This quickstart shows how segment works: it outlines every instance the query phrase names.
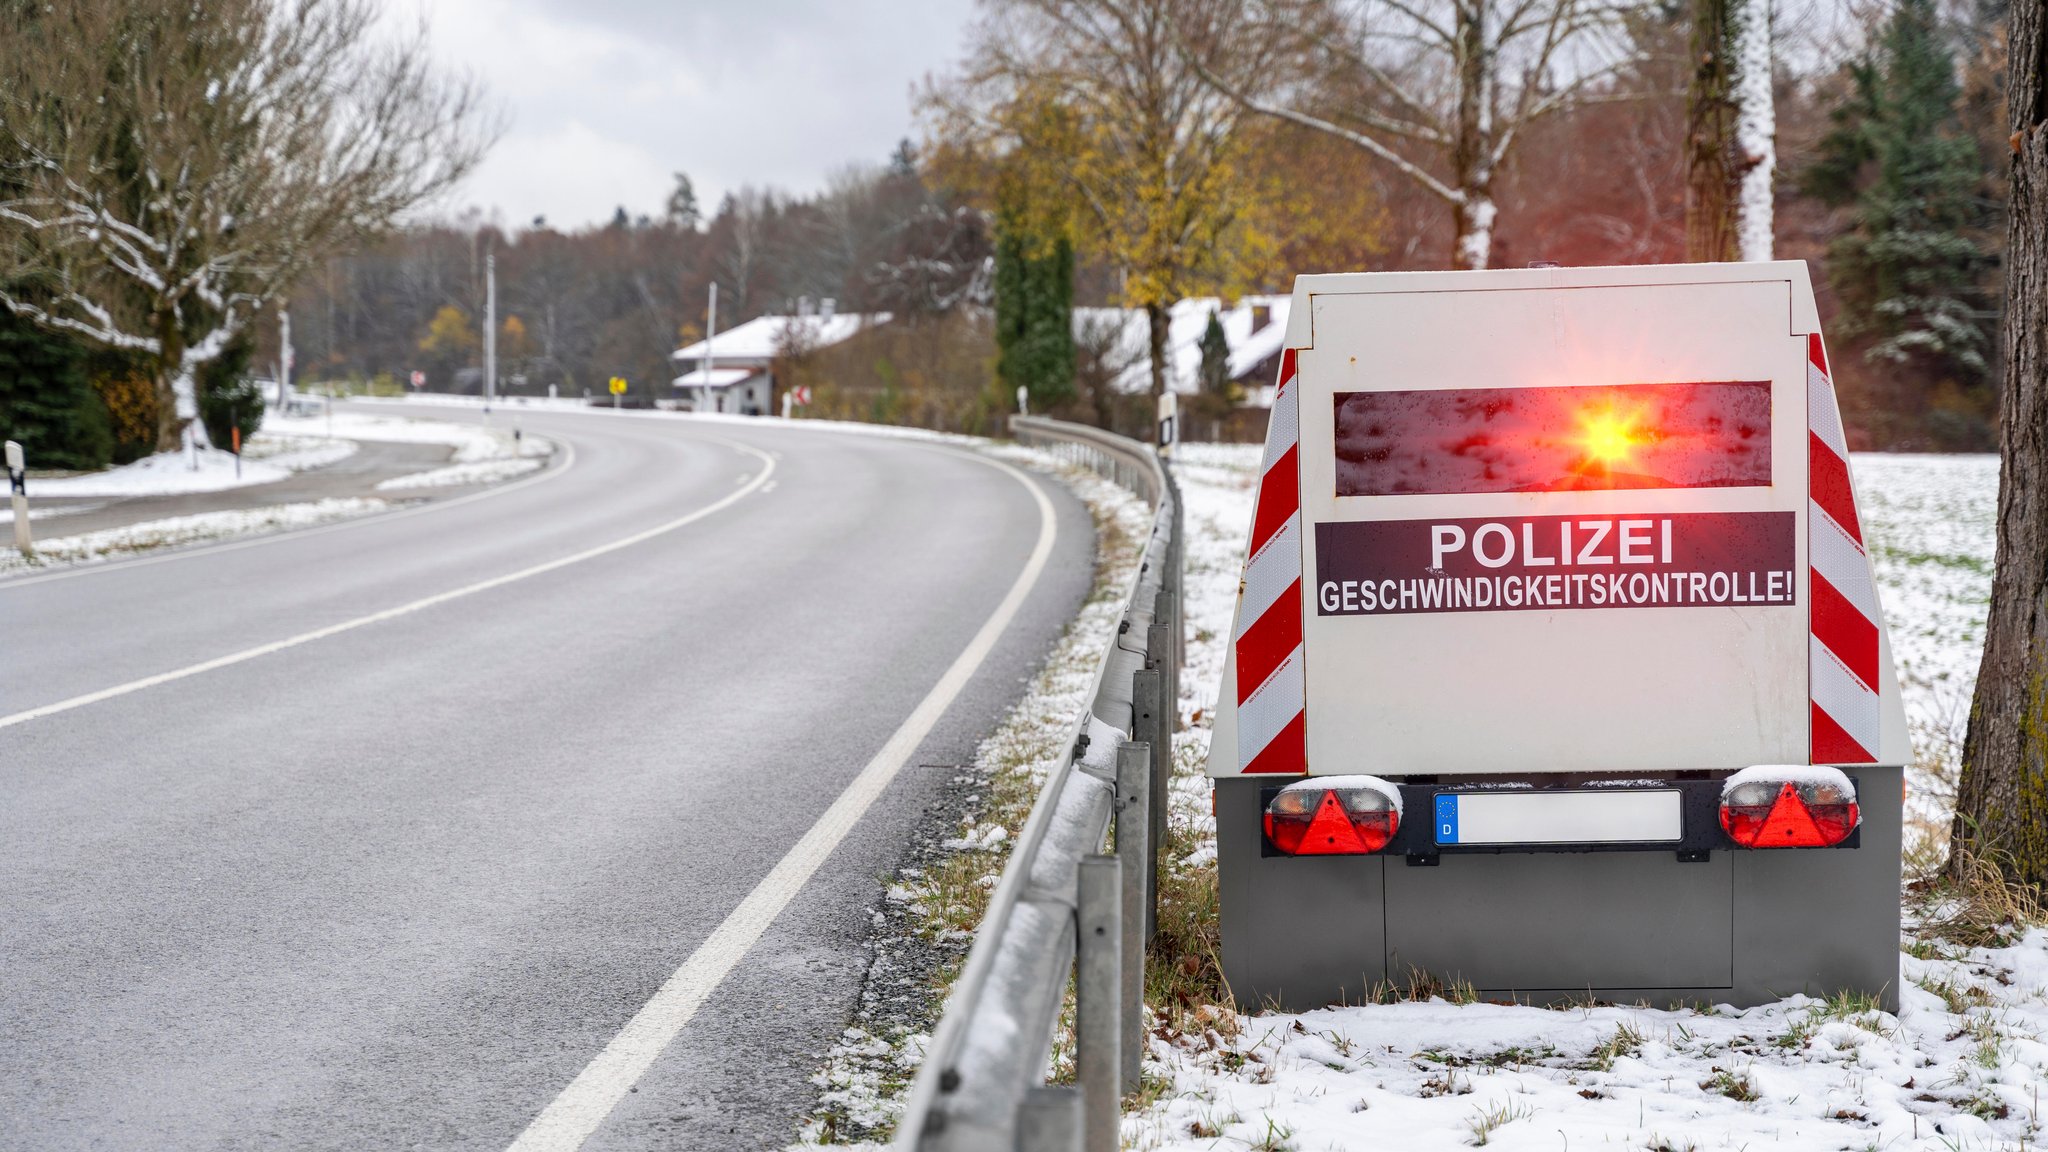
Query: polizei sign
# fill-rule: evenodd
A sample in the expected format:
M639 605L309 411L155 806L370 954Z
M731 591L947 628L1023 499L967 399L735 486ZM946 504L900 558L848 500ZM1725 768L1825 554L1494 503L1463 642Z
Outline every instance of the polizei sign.
M1222 971L1239 998L1299 1009L1363 998L1418 971L1469 983L1487 1000L1761 1003L1797 990L1821 997L1851 989L1896 1003L1903 766L1912 754L1809 278L1801 263L1307 276L1295 282L1212 741Z
M1560 516L1328 523L1316 525L1317 612L1323 616L1397 613L1795 604L1797 592L1796 516L1790 512L1686 513L1600 517Z

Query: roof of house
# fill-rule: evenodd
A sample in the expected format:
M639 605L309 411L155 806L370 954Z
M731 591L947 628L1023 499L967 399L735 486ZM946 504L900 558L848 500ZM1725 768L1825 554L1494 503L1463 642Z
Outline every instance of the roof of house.
M811 349L837 344L868 327L889 322L890 313L794 316L764 315L714 335L709 341L701 341L676 350L671 355L672 360L700 360L705 359L707 343L714 362L756 362L764 365L796 344Z
M1169 387L1176 393L1192 394L1200 391L1201 340L1212 312L1218 316L1229 348L1228 364L1231 379L1241 379L1280 350L1285 336L1291 298L1287 296L1245 296L1228 306L1218 297L1199 297L1182 300L1169 309L1166 376ZM1076 342L1104 341L1110 345L1110 361L1117 370L1112 385L1120 392L1135 394L1150 391L1149 337L1148 322L1143 309L1109 308L1075 308L1073 314ZM1266 310L1265 323L1254 329L1259 308Z
M733 386L755 378L761 374L758 368L743 367L739 368L714 368L708 371L700 369L689 372L672 380L672 387L699 387L722 388Z

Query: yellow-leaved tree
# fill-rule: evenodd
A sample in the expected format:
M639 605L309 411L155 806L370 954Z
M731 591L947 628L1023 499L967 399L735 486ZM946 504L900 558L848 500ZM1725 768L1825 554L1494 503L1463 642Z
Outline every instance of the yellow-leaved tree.
M940 149L985 161L991 201L1029 203L1034 220L1049 231L1069 226L1083 258L1097 260L1119 273L1124 303L1147 315L1152 393L1166 391L1168 320L1173 303L1205 292L1237 293L1268 272L1277 247L1264 206L1269 183L1259 175L1240 105L1202 80L1200 55L1227 51L1228 37L1187 36L1188 29L1205 29L1211 0L986 0L961 73L932 92L926 102Z

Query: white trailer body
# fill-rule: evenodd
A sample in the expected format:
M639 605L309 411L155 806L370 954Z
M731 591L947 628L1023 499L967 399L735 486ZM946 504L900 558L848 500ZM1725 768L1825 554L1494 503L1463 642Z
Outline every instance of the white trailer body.
M1910 740L1848 473L1847 454L1804 263L1307 276L1298 280L1209 768L1217 779L1226 966L1234 987L1301 1003L1365 990L1347 972L1401 976L1418 956L1495 992L1657 991L1721 1000L1851 985L1896 995L1897 795ZM1279 930L1290 917L1377 916L1385 926L1371 941L1260 951L1242 937ZM1752 929L1814 903L1813 883L1837 890L1816 914L1824 942L1776 944ZM1370 791L1277 789L1292 779L1375 776L1409 817L1395 834ZM1494 906L1493 928L1445 923Z

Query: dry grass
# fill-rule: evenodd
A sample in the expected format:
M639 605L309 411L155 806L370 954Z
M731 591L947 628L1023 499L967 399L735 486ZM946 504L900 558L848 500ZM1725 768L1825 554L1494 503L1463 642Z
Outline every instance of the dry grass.
M1916 885L1922 908L1916 932L1923 940L1943 940L1966 947L1999 947L2008 945L2028 928L2048 923L2048 910L2039 891L2009 880L2010 857L1999 851L1966 852L1948 873Z
M1214 862L1184 863L1208 843L1208 833L1169 806L1168 830L1160 851L1161 864L1157 908L1157 933L1147 948L1146 997L1152 1009L1176 1031L1198 1032L1214 1024L1214 1011L1195 1021L1192 1015L1205 1006L1218 1005L1226 1018L1234 1017L1236 1005L1221 970L1218 889ZM1197 748L1184 742L1177 749L1176 777L1202 773Z

